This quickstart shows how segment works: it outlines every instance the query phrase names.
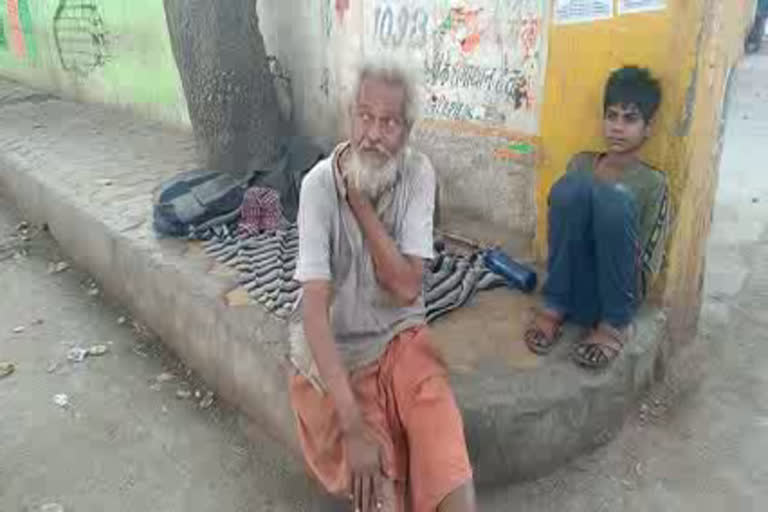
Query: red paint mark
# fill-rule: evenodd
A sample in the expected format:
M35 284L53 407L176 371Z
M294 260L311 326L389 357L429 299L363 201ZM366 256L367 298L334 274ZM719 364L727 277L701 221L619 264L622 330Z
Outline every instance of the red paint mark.
M458 40L463 53L469 54L475 51L480 44L485 30L481 29L481 23L478 16L483 12L483 8L471 9L460 7L451 8L448 18L444 21L443 26L449 30L454 40Z
M342 21L345 13L349 8L349 0L336 0L335 7L337 16L341 22Z
M472 53L477 47L480 43L481 37L479 33L474 33L461 40L461 48L464 53Z
M26 47L19 14L18 0L7 0L7 9L10 32L15 54L20 58L24 58L26 55Z
M498 148L494 150L494 155L496 159L503 160L516 160L521 156L517 153L512 151L505 148Z

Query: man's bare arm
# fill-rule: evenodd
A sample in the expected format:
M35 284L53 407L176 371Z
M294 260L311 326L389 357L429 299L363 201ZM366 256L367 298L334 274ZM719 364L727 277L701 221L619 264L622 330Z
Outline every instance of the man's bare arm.
M400 305L408 305L413 303L418 297L422 289L423 262L421 258L402 255L395 242L389 235L370 201L359 192L352 187L348 187L347 194L349 202L370 249L376 275L378 283L393 296Z
M303 285L303 317L305 334L321 377L332 398L338 418L345 450L345 455L350 471L350 487L348 491L355 510L362 512L373 510L372 503L381 503L380 489L381 470L380 447L366 425L360 408L352 391L348 375L336 346L329 320L329 308L331 297L331 287L327 281L309 281Z
M358 426L362 419L361 413L352 391L348 375L336 346L330 323L329 312L331 297L331 287L329 281L307 281L303 286L303 322L305 335L322 380L334 401L340 419L342 430L347 431Z

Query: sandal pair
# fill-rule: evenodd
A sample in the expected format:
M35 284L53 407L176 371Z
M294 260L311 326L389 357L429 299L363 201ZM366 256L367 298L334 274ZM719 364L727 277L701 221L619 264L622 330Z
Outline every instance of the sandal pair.
M571 356L576 363L583 367L595 370L601 370L607 368L619 355L631 336L632 327L617 329L605 323L601 323L584 339L574 346ZM540 310L535 312L533 317L524 334L524 340L529 350L538 355L545 355L551 352L562 338L562 328L564 321L564 316L549 310Z
M596 370L601 370L607 368L619 355L631 336L633 328L630 326L624 329L617 329L605 323L600 323L590 334L587 338L576 344L572 352L572 359L578 364L583 367Z

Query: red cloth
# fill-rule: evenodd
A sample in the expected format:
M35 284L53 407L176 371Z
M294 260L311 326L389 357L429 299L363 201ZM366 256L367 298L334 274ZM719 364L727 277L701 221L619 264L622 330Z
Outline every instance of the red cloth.
M467 452L461 416L449 385L446 368L430 343L428 327L419 327L404 331L391 341L386 351L378 361L355 372L351 377L351 384L366 421L382 448L382 471L394 484L395 496L392 510L405 511L406 494L410 495L412 512L433 512L446 496L472 478L472 471ZM303 376L292 376L291 393L303 453L310 470L328 492L340 496L349 496L349 476L338 418L330 396L321 392Z
M263 231L274 231L279 228L282 217L282 212L279 193L276 190L264 187L252 187L245 191L243 202L241 207L240 220L238 226L238 233L242 236L248 236L257 234Z

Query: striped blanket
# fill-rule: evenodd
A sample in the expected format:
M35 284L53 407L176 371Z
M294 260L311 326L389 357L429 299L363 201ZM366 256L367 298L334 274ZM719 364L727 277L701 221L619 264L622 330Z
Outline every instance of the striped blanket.
M238 235L236 225L226 224L204 230L190 232L190 238L203 240L206 253L222 263L235 268L238 272L240 283L252 298L263 305L267 310L281 318L288 318L294 309L300 295L300 284L293 279L298 251L298 232L295 223L274 232L247 236ZM423 282L428 323L465 304L479 291L506 285L503 278L487 269L483 262L483 251L477 251L467 256L441 251L425 269Z

